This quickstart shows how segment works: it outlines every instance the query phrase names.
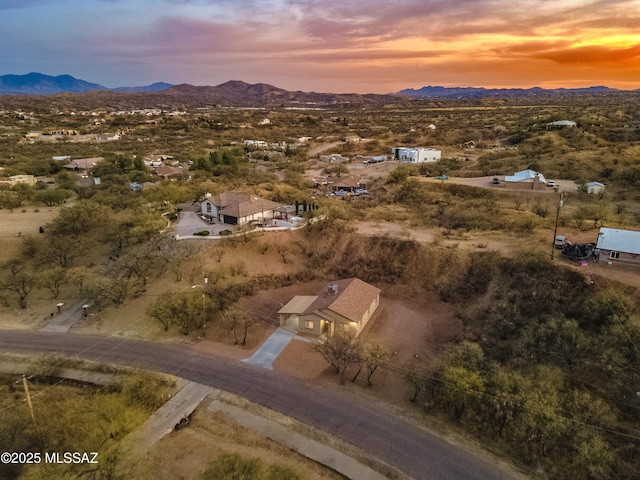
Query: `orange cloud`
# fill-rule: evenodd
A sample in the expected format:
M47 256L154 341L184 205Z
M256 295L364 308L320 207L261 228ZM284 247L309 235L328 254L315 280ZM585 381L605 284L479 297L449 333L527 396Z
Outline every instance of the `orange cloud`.
M621 66L631 63L636 63L640 66L640 45L636 45L628 48L620 48L605 46L590 46L570 48L537 53L531 56L541 59L549 60L559 64L577 64L600 65L613 65L617 64Z

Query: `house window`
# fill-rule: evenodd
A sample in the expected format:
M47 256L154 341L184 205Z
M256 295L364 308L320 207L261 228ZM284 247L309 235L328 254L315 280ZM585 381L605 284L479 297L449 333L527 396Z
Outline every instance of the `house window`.
M616 252L612 251L611 253L610 251L610 259L619 259L620 255L620 252Z
M207 212L211 212L211 205L212 204L208 203L206 205L206 210Z
M309 320L306 320L305 323L305 328L308 329L314 329L314 322Z

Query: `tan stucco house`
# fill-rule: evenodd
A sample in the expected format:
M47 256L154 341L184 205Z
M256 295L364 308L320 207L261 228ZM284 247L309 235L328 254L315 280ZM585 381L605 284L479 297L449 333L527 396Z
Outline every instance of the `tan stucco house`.
M25 174L21 175L16 175L8 177L8 181L12 187L13 186L19 184L26 184L32 187L35 187L37 183L37 178L33 175L28 175Z
M232 225L243 225L253 221L261 221L270 220L275 217L274 211L283 205L276 202L243 192L227 192L216 195L208 196L201 204L201 211L204 216L219 222Z
M351 278L328 283L318 295L312 296L296 296L278 311L281 326L289 322L298 328L299 333L314 335L318 336L323 335L329 337L340 331L349 330L357 336L363 329L378 307L379 303L380 289L356 278Z

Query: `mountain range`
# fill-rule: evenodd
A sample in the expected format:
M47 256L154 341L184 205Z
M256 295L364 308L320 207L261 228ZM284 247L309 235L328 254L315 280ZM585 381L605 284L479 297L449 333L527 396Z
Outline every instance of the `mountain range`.
M174 85L162 82L155 83L147 86L133 87L122 87L110 89L102 85L81 80L69 75L51 76L33 72L25 75L4 75L0 76L0 94L19 95L48 95L66 92L79 93L100 90L109 90L117 92L157 92L171 87Z
M263 83L251 84L234 80L215 86L173 85L161 82L141 87L122 87L110 89L99 84L87 82L68 75L50 76L32 72L26 75L0 75L0 92L4 108L29 108L88 109L105 108L109 110L121 110L134 107L141 108L179 108L217 106L236 106L240 107L259 106L280 106L295 107L355 105L379 105L408 102L418 99L429 99L447 101L454 101L460 98L528 98L537 100L575 94L594 95L599 96L626 92L602 86L573 89L562 88L549 90L537 87L526 89L492 89L469 87L426 86L419 89L406 89L392 94L345 94L290 91ZM48 95L46 108L41 101L41 95Z
M472 87L453 87L431 86L425 86L419 89L407 89L397 92L397 95L407 96L414 98L451 98L462 97L467 98L472 97L521 96L577 93L578 94L596 94L620 92L620 90L615 89L604 86L595 86L584 88L577 88L569 89L565 88L549 89L545 89L538 87L533 87L528 89L516 88L506 88L492 89Z

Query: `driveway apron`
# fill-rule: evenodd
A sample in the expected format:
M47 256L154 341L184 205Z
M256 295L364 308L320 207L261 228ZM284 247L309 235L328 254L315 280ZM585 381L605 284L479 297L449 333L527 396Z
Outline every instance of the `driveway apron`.
M268 338L250 358L244 359L242 361L271 370L273 369L272 364L295 336L297 334L281 327L280 327Z

